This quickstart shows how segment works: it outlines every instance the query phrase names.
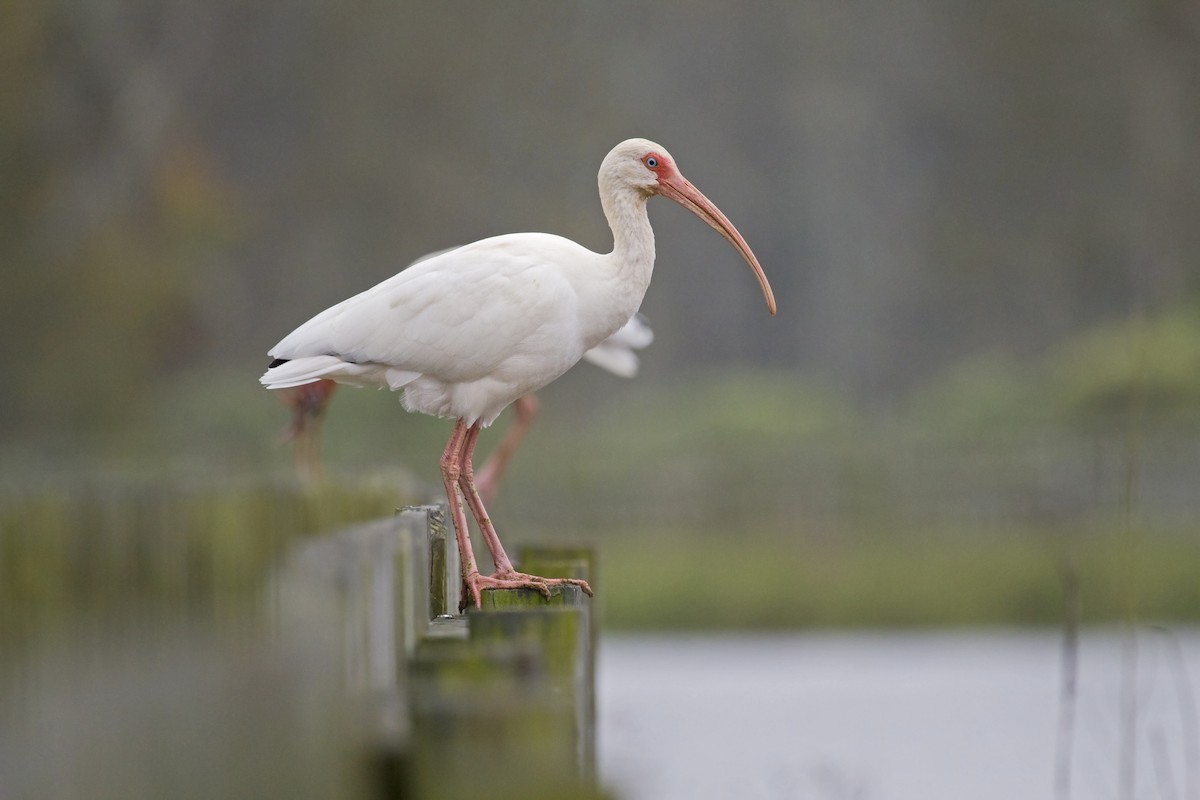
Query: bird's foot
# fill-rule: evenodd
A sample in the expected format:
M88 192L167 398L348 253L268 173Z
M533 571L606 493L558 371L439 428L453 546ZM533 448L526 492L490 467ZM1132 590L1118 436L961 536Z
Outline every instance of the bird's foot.
M588 596L593 596L593 592L587 582L581 579L561 578L547 578L521 573L514 570L504 573L497 572L485 577L476 571L466 576L463 581L465 591L460 603L460 612L464 610L468 602L473 602L476 608L481 607L481 591L488 589L502 589L525 588L536 590L546 597L550 597L550 586L559 585L570 585L579 586Z

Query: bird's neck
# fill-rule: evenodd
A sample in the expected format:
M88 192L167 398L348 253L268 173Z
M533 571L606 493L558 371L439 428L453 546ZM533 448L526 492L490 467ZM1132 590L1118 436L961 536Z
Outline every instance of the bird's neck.
M648 217L646 205L647 196L631 191L606 192L602 190L601 196L604 212L612 232L614 241L613 259L626 279L642 285L642 292L648 286L655 259L654 235Z

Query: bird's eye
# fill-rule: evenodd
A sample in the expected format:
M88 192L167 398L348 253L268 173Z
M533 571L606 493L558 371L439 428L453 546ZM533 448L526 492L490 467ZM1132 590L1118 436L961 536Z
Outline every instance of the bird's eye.
M643 160L643 162L647 168L652 169L656 169L659 165L659 161L657 157L653 155L647 155Z

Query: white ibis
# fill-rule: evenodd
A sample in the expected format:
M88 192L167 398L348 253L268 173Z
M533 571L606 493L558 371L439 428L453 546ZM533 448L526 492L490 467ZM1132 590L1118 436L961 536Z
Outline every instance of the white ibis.
M405 409L456 420L439 464L453 520L467 598L479 607L483 589L528 587L548 595L551 584L573 583L592 593L585 581L540 577L517 572L506 554L476 487L472 457L479 433L511 403L561 376L590 350L620 329L637 312L650 281L656 253L645 202L658 193L679 203L710 225L735 247L756 275L770 314L777 310L767 278L745 240L719 209L681 175L667 150L645 139L631 139L617 145L601 162L598 179L601 202L615 242L611 253L598 254L562 237L541 233L519 233L488 238L424 260L311 318L269 351L272 361L260 381L269 388L288 388L327 379L355 386L387 387L402 392ZM463 499L479 527L496 569L482 576L473 556Z

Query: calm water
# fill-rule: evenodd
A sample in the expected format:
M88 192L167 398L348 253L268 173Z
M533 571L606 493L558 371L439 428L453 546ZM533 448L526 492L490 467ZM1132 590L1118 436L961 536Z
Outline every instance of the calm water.
M805 798L1005 800L1053 797L1060 710L1060 641L1055 633L1001 632L997 633L827 634L742 637L683 636L607 637L603 643L599 666L600 766L603 779L624 800L680 798ZM1139 632L1136 649L1135 798L1200 797L1200 745L1196 741L1194 688L1200 686L1200 631L1189 629L1168 634L1150 629ZM1079 656L1079 683L1072 753L1071 798L1117 798L1124 725L1120 708L1125 660L1119 632L1095 631L1083 634Z

